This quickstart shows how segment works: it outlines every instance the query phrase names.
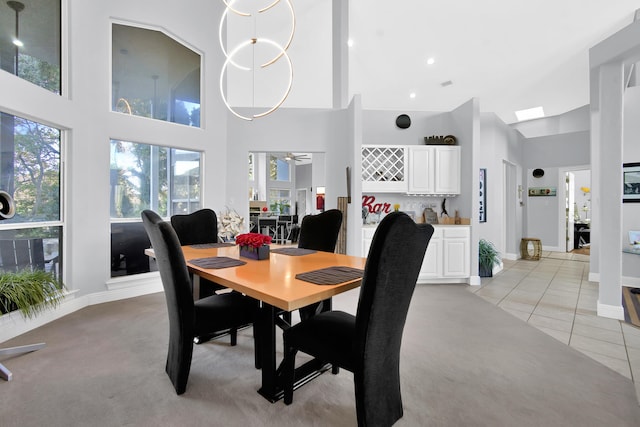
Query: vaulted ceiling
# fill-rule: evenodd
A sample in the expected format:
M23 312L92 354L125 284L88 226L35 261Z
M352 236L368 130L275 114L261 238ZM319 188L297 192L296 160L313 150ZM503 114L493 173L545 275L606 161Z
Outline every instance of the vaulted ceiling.
M494 112L508 124L516 121L514 111L542 106L547 116L558 115L589 103L589 73L588 52L591 47L633 22L635 9L640 8L639 0L538 0L534 1L512 0L414 0L382 1L351 0L350 37L354 43L350 51L350 88L353 93L361 93L364 108L439 111L450 111L473 97L479 98L481 111ZM427 64L428 57L436 61L431 65ZM297 2L295 7L302 7L302 2ZM415 98L409 98L410 93L415 93Z
M547 116L561 114L589 103L589 79L588 56L591 47L633 22L635 10L640 8L640 0L403 0L389 1L349 0L349 76L348 91L350 95L361 94L364 109L419 111L449 111L474 97L479 98L481 112L494 112L506 123L516 122L514 111L542 106ZM332 107L332 0L291 0L296 13L297 27L290 50L294 71L294 85L284 107ZM281 13L263 27L255 26L249 31L284 41L289 31L287 7L279 5ZM235 105L270 105L272 100L261 101L258 92L264 86L277 97L282 93L277 86L264 85L258 80L248 85L234 85L248 88L250 101L233 94L228 95ZM43 0L25 0L27 7L21 14L21 30L27 39L34 29L43 28L38 21L45 18L37 4ZM0 25L8 31L13 31L13 11L1 3ZM209 32L212 40L217 39L218 16L212 16L212 27L202 30ZM253 0L235 0L238 7L255 7ZM238 37L247 37L246 29L240 29ZM231 30L229 37L230 48L235 41ZM56 51L60 45L53 45L49 51ZM274 34L269 25L277 27ZM264 0L264 6L272 1Z

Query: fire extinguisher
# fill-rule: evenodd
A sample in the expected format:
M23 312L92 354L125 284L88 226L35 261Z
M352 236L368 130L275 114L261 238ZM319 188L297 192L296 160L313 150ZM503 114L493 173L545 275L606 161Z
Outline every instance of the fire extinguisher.
M316 197L316 209L322 211L324 211L324 195L322 194L318 194Z

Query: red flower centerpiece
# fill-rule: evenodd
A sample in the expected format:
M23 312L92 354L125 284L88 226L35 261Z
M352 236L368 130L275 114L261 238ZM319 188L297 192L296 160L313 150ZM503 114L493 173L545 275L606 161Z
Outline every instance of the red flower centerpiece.
M239 246L240 256L257 260L268 259L270 250L269 245L272 240L271 236L264 235L259 233L244 233L236 236L236 244Z

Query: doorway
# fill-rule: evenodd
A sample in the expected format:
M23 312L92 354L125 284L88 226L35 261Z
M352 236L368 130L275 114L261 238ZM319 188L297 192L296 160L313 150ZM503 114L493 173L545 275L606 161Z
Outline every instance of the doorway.
M563 226L559 227L562 231L564 235L563 237L566 242L566 252L577 253L589 255L591 223L591 170L587 168L572 168L561 170L560 178L564 181L562 184L564 201L563 212L560 216Z

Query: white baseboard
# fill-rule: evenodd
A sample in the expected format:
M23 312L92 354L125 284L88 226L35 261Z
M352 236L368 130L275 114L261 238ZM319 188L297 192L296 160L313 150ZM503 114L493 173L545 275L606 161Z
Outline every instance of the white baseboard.
M545 246L543 244L542 249L543 251L560 252L566 252L566 248L565 247L561 247Z
M521 255L517 254L509 253L504 253L502 257L504 259L515 261L519 259Z
M622 286L633 287L640 287L640 278L638 277L632 277L624 276L621 278Z
M481 280L480 276L470 276L468 284L471 286L480 286L481 284Z
M141 275L137 278L124 281L118 281L119 286L108 282L107 286L109 290L76 297L77 291L71 291L56 308L48 309L34 318L24 318L19 311L0 315L0 343L8 340L91 305L120 300L163 291L158 272Z
M624 320L624 309L622 305L616 306L613 305L601 304L598 300L597 305L597 314L598 316L610 318L620 320Z
M418 278L417 284L464 284L468 283L469 278L442 278L426 279L422 279Z
M629 287L640 287L640 277L621 276L621 285ZM600 278L599 273L591 273L590 271L588 278L588 281L600 283Z

